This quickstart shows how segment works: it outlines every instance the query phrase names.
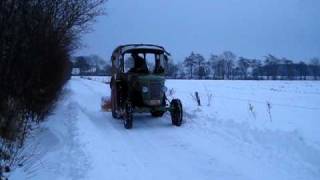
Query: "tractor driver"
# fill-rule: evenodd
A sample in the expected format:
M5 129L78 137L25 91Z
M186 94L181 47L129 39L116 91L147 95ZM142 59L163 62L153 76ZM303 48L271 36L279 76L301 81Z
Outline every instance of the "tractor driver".
M132 77L129 81L130 86L127 88L129 88L129 92L128 95L131 100L134 104L134 105L141 106L143 105L142 97L141 95L139 83L137 77L138 76L132 76ZM139 56L140 55L136 52L133 52L131 55L134 61L134 67L129 70L128 72L131 73L140 73L147 74L149 73L147 65L145 59Z
M130 73L149 73L148 68L146 64L146 63L145 59L139 56L137 52L133 52L132 55L132 57L134 61L134 67L129 70Z

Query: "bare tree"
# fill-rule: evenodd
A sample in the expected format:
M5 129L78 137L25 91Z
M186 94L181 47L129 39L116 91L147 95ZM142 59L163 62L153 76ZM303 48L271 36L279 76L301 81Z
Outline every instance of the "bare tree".
M306 64L305 63L301 61L301 62L298 63L297 68L298 73L300 77L300 80L306 80L307 72L308 68Z
M310 66L311 72L314 78L314 80L318 80L318 79L320 75L320 59L318 58L312 58L310 61Z
M206 76L205 59L202 55L197 53L198 54L194 54L194 61L196 65L196 69L197 75L199 79L203 79Z
M252 73L253 78L257 80L261 78L259 77L262 76L263 72L262 74L262 64L260 60L255 59L251 60L250 65L251 63Z
M242 75L243 80L244 79L247 79L248 73L248 69L250 66L250 60L242 57L240 57L238 62L238 66L240 71Z
M276 57L270 54L267 56L266 56L264 69L268 79L271 77L274 80L278 79L277 78L278 73L278 69L279 59Z
M222 66L224 66L224 71L223 76L224 74L224 79L231 79L232 77L232 73L234 66L234 62L236 59L236 55L230 51L226 51L224 52L220 55L221 63L222 61Z
M284 64L285 70L285 74L284 74L288 80L293 80L294 78L294 65L293 61L289 60L285 58L282 59L282 60Z
M208 61L210 69L211 69L212 78L215 79L219 78L218 77L219 68L218 64L219 60L219 56L212 54L209 59Z
M185 67L189 68L188 69L188 73L190 74L189 78L192 79L193 79L194 68L196 64L195 59L195 55L192 51L191 55L185 58L184 63Z
M177 78L178 74L178 69L179 71L178 65L173 63L174 62L170 61L167 63L166 72L166 76L170 78L175 78L173 79Z

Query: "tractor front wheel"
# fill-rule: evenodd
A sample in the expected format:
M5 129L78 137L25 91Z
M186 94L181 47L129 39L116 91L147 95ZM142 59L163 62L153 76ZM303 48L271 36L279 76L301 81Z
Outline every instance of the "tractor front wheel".
M172 124L176 126L181 126L183 118L183 113L182 104L180 100L178 99L173 99L170 104L171 110L171 114Z

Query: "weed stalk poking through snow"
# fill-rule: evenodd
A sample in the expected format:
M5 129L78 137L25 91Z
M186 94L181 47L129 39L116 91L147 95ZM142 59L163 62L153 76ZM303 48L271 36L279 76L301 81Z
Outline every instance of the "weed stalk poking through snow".
M272 121L271 108L272 108L271 103L267 101L267 110L271 123Z
M190 94L192 98L197 104L199 106L201 106L201 103L199 93L196 91L194 95L192 94Z
M213 97L212 91L211 93L205 85L206 94L207 98L207 106L211 106L211 102Z
M167 97L171 97L169 98L173 99L176 92L174 92L176 91L172 88L168 90Z
M254 108L254 107L249 101L249 111L252 115L255 120L256 120L256 114Z

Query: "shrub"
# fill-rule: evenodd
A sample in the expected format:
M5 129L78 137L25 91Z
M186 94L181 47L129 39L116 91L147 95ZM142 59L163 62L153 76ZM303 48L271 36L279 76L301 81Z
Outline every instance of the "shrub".
M70 54L77 46L79 35L87 30L90 23L96 16L101 14L103 10L98 7L106 0L48 0L44 1L34 0L13 1L11 0L2 0L0 3L0 139L1 143L0 148L0 156L8 160L0 159L0 167L4 167L4 163L9 164L15 154L14 152L22 146L27 135L30 130L33 123L38 123L44 119L52 109L64 85L70 77L71 67L70 60Z

